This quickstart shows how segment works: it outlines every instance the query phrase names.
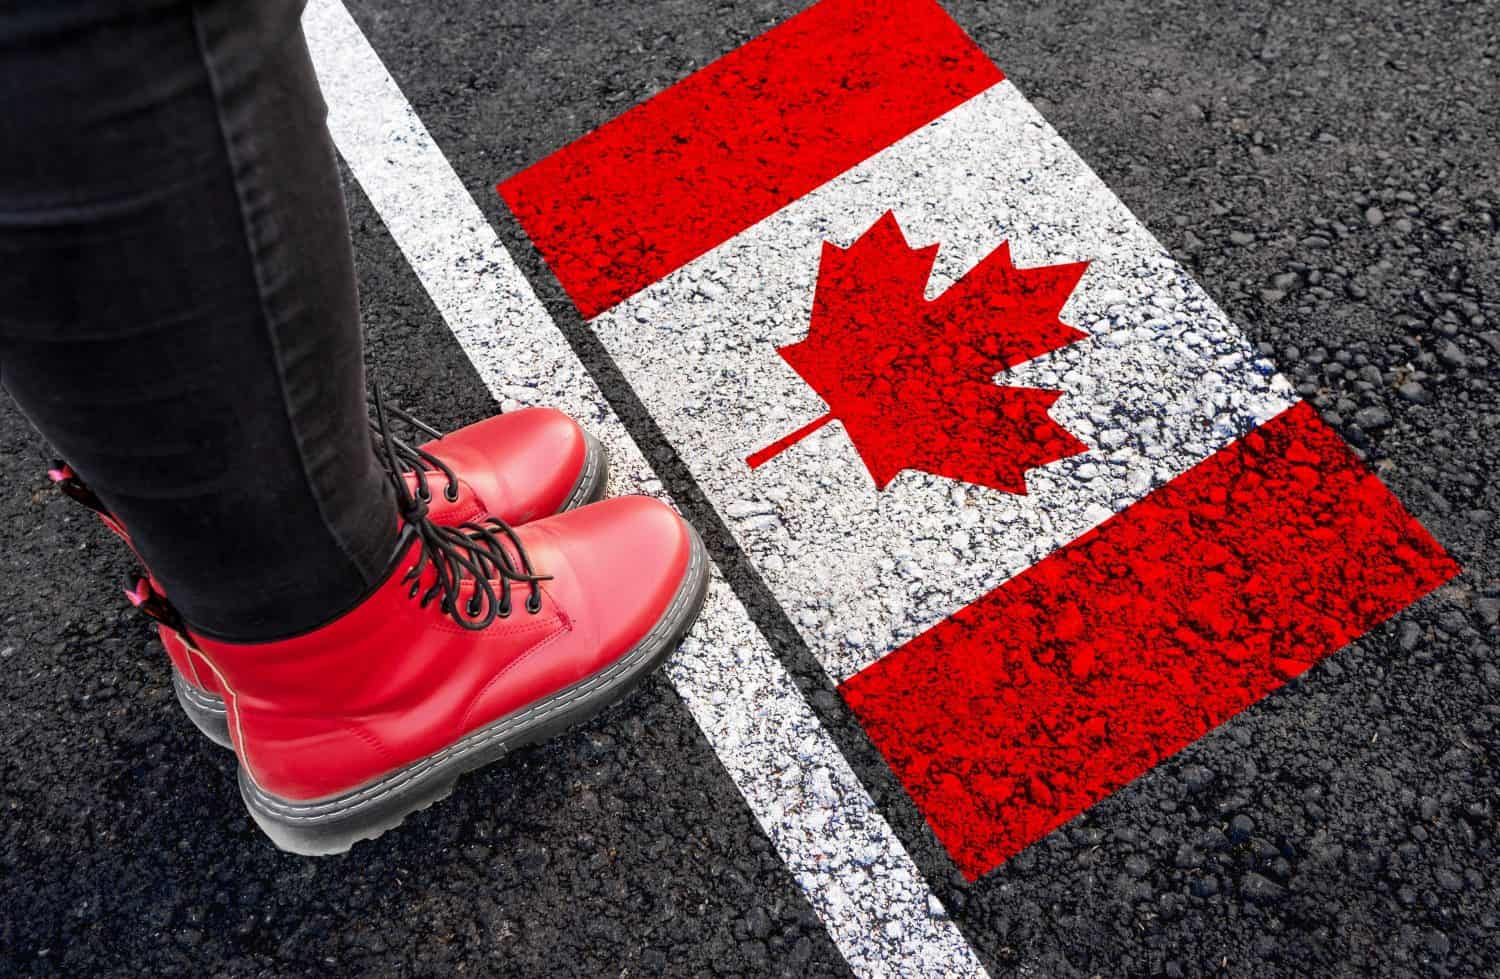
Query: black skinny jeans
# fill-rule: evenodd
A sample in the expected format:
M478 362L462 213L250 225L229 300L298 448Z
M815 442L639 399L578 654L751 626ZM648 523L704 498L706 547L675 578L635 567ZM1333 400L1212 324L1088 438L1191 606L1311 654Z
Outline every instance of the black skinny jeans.
M392 557L397 527L394 495L372 451L367 422L361 336L347 220L322 100L300 28L301 0L92 0L23 0L0 9L0 381L43 436L125 523L141 555L190 624L227 639L264 640L306 631L352 605L381 579Z

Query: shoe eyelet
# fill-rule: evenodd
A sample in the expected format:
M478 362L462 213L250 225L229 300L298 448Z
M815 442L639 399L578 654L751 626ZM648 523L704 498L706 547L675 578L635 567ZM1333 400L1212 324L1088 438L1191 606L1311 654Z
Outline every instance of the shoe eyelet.
M424 488L418 490L417 497L423 504L430 503L432 498L430 492Z
M528 599L526 604L527 612L534 615L539 613L542 607L541 598L539 593L533 593Z
M444 496L448 503L456 503L459 498L459 492L456 484L451 482L444 488Z

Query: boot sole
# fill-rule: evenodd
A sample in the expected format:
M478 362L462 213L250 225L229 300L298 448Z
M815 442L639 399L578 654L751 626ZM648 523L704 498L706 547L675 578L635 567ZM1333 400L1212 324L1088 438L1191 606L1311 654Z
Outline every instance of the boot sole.
M175 694L182 709L194 726L212 742L226 749L233 750L228 723L227 710L223 698L195 687L184 678L181 673L173 668L172 679Z
M584 432L586 454L583 467L572 490L557 512L561 513L602 499L606 493L610 460L608 449L591 434Z
M217 695L196 688L174 669L172 680L177 699L182 709L196 728L212 742L226 749L233 750L228 724L227 711L223 699ZM561 513L603 499L607 488L610 458L607 447L585 431L586 455L583 467L571 491L557 512Z
M705 602L710 575L706 549L694 531L688 571L663 616L632 650L605 668L536 703L467 734L453 745L346 793L305 802L283 799L259 787L243 766L238 773L242 798L253 819L279 849L302 855L317 856L347 852L357 842L375 838L401 824L407 816L449 796L461 774L497 761L519 748L540 742L592 717L627 696L677 648L695 622Z

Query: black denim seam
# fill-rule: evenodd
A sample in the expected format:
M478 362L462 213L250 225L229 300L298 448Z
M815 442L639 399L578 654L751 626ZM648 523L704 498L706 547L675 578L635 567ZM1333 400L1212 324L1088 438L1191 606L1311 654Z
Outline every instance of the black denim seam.
M225 116L222 85L206 33L201 9L195 4L191 11L195 41L213 94L216 120L222 141L239 212L242 231L253 274L257 299L262 313L262 320L276 369L276 380L287 422L296 449L301 477L307 486L321 521L340 551L368 589L382 581L385 569L366 569L329 515L317 482L309 468L303 434L298 426L286 383L285 363L264 279L261 260L241 182L242 159L237 155Z

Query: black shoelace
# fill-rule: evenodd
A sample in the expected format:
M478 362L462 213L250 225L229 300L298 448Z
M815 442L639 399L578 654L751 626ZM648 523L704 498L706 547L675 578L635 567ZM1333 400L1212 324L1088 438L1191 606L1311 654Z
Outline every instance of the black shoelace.
M431 490L428 483L428 473L435 470L445 477L444 496L449 503L457 502L459 495L458 479L454 471L442 460L419 446L415 446L397 437L372 418L370 423L372 435L377 452L386 458L388 465L396 467L396 473L412 472L416 477L418 498L425 503L431 500ZM387 405L384 410L388 416L393 417L433 439L442 439L443 433L396 406ZM371 400L371 407L378 410L377 400Z
M491 518L481 523L469 522L455 528L439 525L428 517L429 496L422 492L421 478L417 492L412 491L404 477L405 459L427 455L395 438L390 432L390 410L383 402L378 384L374 384L375 431L407 530L419 538L421 554L402 579L411 583L409 594L425 607L435 600L454 622L465 629L480 630L512 613L511 585L526 584L530 591L524 607L533 615L543 607L540 584L552 576L536 573L516 532L501 520ZM424 591L419 585L424 572L430 565L435 576L434 583ZM463 580L473 582L473 593L467 601L460 601ZM457 486L450 470L438 464L450 476L450 486ZM402 411L403 421L415 421ZM410 455L402 455L403 445Z

